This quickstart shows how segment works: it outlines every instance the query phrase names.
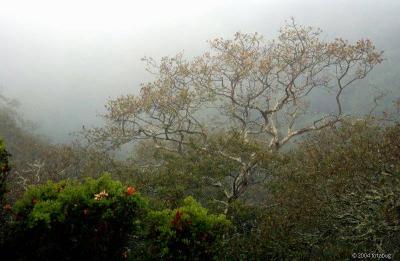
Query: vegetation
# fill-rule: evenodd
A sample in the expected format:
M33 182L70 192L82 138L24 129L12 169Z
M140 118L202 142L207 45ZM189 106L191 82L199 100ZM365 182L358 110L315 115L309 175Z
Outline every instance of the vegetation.
M5 249L28 259L39 256L72 258L76 255L87 255L89 259L116 258L131 258L135 260L162 259L232 259L245 260L254 258L261 259L347 259L352 253L369 251L382 254L398 255L400 239L400 142L400 125L382 126L374 124L369 120L344 121L339 128L331 129L310 136L290 151L282 152L270 159L268 179L250 189L247 196L230 204L226 216L219 214L226 209L214 206L213 202L224 195L218 195L219 188L202 183L202 187L196 188L189 181L208 170L201 167L220 161L200 158L200 162L191 161L188 154L184 165L182 159L170 158L167 164L156 173L154 169L149 173L142 169L127 170L127 175L137 187L147 187L141 197L133 187L112 180L108 174L96 180L90 179L82 183L72 180L46 184L30 188L8 213L12 214L2 241ZM173 186L191 164L193 170L175 190ZM191 197L183 198L192 193L210 207L209 212ZM146 204L143 196L158 204ZM164 208L172 205L179 206L173 210ZM129 176L130 171L138 174Z
M261 259L311 259L334 260L350 259L352 253L360 253L368 251L375 253L391 253L392 257L399 253L400 232L399 198L400 164L398 151L399 145L399 125L382 130L376 126L371 126L364 122L359 121L354 123L348 122L340 128L324 132L310 137L295 150L284 154L278 166L276 173L266 186L268 197L260 207L233 207L231 216L239 223L248 224L248 231L238 231L238 236L233 240L231 248L235 255L247 259L257 255Z
M9 211L11 207L12 206L6 203L7 182L8 176L10 169L8 159L9 155L10 156L7 151L6 151L2 140L0 140L0 195L0 243L3 244L4 234L8 214L7 211Z
M40 259L44 257L48 259L76 259L81 258L97 260L108 260L120 257L123 252L123 248L130 236L134 236L138 232L141 225L141 218L144 214L145 202L136 192L134 187L125 187L119 182L113 181L109 175L105 175L96 180L88 179L83 183L65 181L58 183L51 182L29 189L21 199L14 204L13 211L14 218L10 225L11 238L7 249L10 255L15 255L14 258L32 259Z
M226 197L225 201L229 203L242 196L259 173L263 171L261 160L265 151L273 152L279 150L299 136L334 126L346 117L342 102L342 95L358 80L365 78L372 69L383 60L381 52L376 50L371 41L363 39L353 44L341 39L326 42L322 39L320 30L309 27L298 26L293 20L281 28L278 38L272 41L265 41L259 34L247 34L237 33L231 41L220 38L210 41L210 51L190 61L184 59L182 53L172 57L164 57L159 64L147 57L148 70L156 76L155 81L143 85L139 95L125 95L107 103L106 127L89 130L87 137L94 143L99 143L105 147L115 148L131 142L148 140L154 147L184 155L195 144L197 153L218 153L237 166L235 173L231 172L229 190L224 189ZM226 151L221 146L209 152L213 135L220 132L224 136L229 136L232 131L232 138L247 146L257 148L244 153L240 150ZM315 109L319 99L327 104L323 110ZM216 121L207 120L204 114L213 115ZM317 94L319 98L313 99Z
M162 211L155 211L150 213L149 220L149 258L172 260L208 260L217 255L222 248L224 236L227 232L230 224L224 215L218 215L208 214L207 210L204 208L191 197L184 198L183 206L177 209L171 210L167 209Z
M10 163L13 167L8 178L9 187L8 199L15 201L28 189L29 185L38 184L42 184L49 180L58 181L69 178L78 178L84 176L98 177L104 172L111 172L115 175L119 175L115 167L115 161L110 156L86 147L79 141L75 141L68 144L53 144L43 137L36 134L31 130L34 129L33 123L28 122L19 116L17 109L17 102L6 98L0 95L0 137L7 141L7 150L13 155L10 159Z
M351 259L353 253L368 253L380 255L380 259L396 259L400 253L400 128L397 107L391 115L368 110L366 116L357 118L346 114L342 102L345 90L364 77L382 60L381 52L377 51L369 40L361 40L354 44L338 39L328 42L322 40L320 30L296 25L293 21L282 28L277 41L265 42L259 35L237 34L233 40L218 39L210 42L212 51L189 62L180 54L172 58L164 58L158 66L151 58L146 60L151 68L156 70L156 81L144 85L140 94L123 96L108 102L105 127L85 130L76 142L57 146L28 131L8 100L3 98L0 110L0 133L7 143L7 150L0 142L1 258L13 260L71 260L84 258L90 260L333 260ZM124 150L125 159L116 159L114 151L132 142L134 151ZM330 104L327 111L319 111L313 102ZM374 100L377 106L379 100L378 95ZM314 94L323 100L316 101ZM215 120L206 119L211 114Z
M4 144L2 140L0 140L0 175L1 173L0 180L0 199L3 206L3 204L5 199L4 197L6 193L6 183L8 174L10 170L9 164L8 160L9 154L6 150Z

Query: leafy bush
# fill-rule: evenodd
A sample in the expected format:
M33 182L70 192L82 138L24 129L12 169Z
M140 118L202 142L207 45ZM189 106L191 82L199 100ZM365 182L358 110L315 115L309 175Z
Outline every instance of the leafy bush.
M224 215L217 215L211 214L191 197L187 197L182 207L172 210L154 211L149 213L149 229L147 238L148 242L147 248L151 258L169 260L208 260L217 255L223 243L224 236L229 231L230 223Z
M292 150L281 154L265 185L266 200L262 202L255 198L246 204L236 202L230 206L228 214L235 228L234 233L228 238L225 250L226 260L342 260L351 258L351 254L365 252L391 254L392 258L399 254L400 234L400 124L383 127L370 122L357 120L345 122L339 128L327 130L311 136Z
M223 159L188 153L184 158L166 154L159 154L166 167L140 171L132 171L132 178L151 199L152 211L149 212L144 201L132 187L127 188L106 175L97 180L89 179L82 184L72 180L32 187L13 207L14 217L10 231L11 239L7 246L9 253L18 253L10 258L33 259L118 259L128 257L134 260L275 260L288 259L303 260L313 259L336 260L349 259L352 253L368 252L398 255L400 242L400 124L383 128L365 121L343 122L340 127L322 131L309 137L292 150L276 154L268 163L268 176L263 188L258 182L263 197L257 196L254 186L249 187L248 194L230 203L225 216L211 214L190 196L186 198L182 207L178 207L182 198L189 194L195 194L203 203L212 198L220 199L220 194L200 187L208 184L201 179L207 173L223 184L225 174L235 170L235 165L223 164ZM200 191L208 192L202 199ZM174 186L179 179L179 187ZM171 208L162 210L166 205Z
M236 200L234 203L230 205L227 215L233 225L232 232L227 239L223 256L219 259L224 260L265 260L261 257L265 252L262 246L264 238L261 237L260 225L266 217L264 213L267 211L259 206L251 206Z
M274 176L269 179L267 185L268 197L264 204L263 218L259 218L250 236L242 239L250 241L232 240L230 248L234 252L242 245L247 244L252 247L252 254L262 259L320 259L335 260L348 259L355 252L389 253L393 256L399 253L398 246L400 242L400 159L399 154L400 124L384 128L362 121L346 122L339 128L325 131L312 136L291 152L285 153L278 165Z
M133 187L125 187L120 182L112 180L108 173L95 180L90 178L83 183L64 181L57 183L48 182L47 184L30 188L25 194L14 206L13 211L15 216L12 226L12 238L9 243L10 256L14 252L20 259L78 259L85 258L91 260L113 260L122 258L125 246L129 236L140 232L141 218L145 213L146 203Z

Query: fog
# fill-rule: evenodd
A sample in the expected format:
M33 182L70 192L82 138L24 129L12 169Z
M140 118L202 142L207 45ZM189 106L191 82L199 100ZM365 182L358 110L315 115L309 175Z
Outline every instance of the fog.
M299 24L309 25L322 28L327 39L340 36L352 40L363 38L371 38L379 49L384 50L391 68L400 68L400 63L394 58L400 47L400 22L398 18L400 9L400 0L331 0L312 0L216 1L108 1L39 1L0 1L0 92L8 97L18 99L21 104L20 110L26 118L38 123L39 127L38 131L57 141L64 141L70 138L69 133L80 129L82 125L91 126L102 122L98 115L102 112L107 99L123 94L137 92L141 83L150 79L140 59L144 56L150 56L156 59L183 51L189 56L198 55L207 49L207 40L220 36L231 37L236 31L249 32L258 32L269 38L276 36L278 29L292 15Z

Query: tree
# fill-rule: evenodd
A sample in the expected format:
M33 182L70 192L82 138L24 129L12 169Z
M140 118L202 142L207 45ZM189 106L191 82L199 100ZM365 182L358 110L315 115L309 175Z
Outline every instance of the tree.
M117 175L118 162L108 155L83 146L79 141L73 141L68 144L54 144L48 140L43 136L36 134L35 129L36 124L27 120L19 113L18 108L19 102L0 95L0 137L7 145L7 150L12 156L9 160L9 164L12 168L7 179L8 189L6 197L11 202L16 200L27 190L30 185L44 183L49 179L53 181L58 181L69 178L77 178L81 177L83 173L88 176L96 177L100 175L104 172L112 172ZM1 152L0 154L0 173L1 171Z
M277 39L267 42L257 33L252 34L236 33L233 39L227 40L220 38L210 41L210 51L192 60L186 60L181 52L175 56L162 58L159 64L151 58L144 58L147 64L148 71L155 75L155 80L142 85L140 95L127 95L108 101L105 127L90 130L87 136L91 142L105 142L113 147L140 140L150 140L155 147L184 155L191 144L196 143L199 151L208 152L210 138L215 132L232 133L240 143L254 144L271 152L277 151L296 137L336 125L346 116L341 101L345 89L349 88L354 82L367 76L374 66L382 62L382 52L377 51L370 40L362 39L353 44L340 38L328 42L321 39L322 30L297 25L293 19L283 26ZM248 186L252 175L258 171L260 158L258 150L244 154L239 151L231 153L222 149L217 152L228 160L236 162L241 166L231 179L230 190L226 194L229 202L238 198ZM324 101L334 105L335 108L323 113L314 111L315 94Z

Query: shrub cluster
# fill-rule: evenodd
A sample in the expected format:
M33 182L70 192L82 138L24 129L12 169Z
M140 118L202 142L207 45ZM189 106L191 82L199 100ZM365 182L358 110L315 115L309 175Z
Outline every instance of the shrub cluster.
M139 233L143 215L145 215L146 203L141 196L136 193L135 188L123 186L120 182L112 180L110 175L104 175L98 179L88 179L83 183L64 181L57 183L48 182L47 184L30 188L20 200L14 205L13 210L14 219L11 225L8 245L9 255L19 258L31 260L32 259L76 259L85 258L89 260L104 260L119 259L124 253L124 246L131 236Z
M341 260L351 258L351 253L365 253L388 254L394 259L400 252L400 128L399 124L384 128L361 121L346 122L339 128L325 131L311 136L292 151L283 153L280 161L266 185L267 198L263 203L259 203L256 208L248 206L232 206L229 215L236 224L236 236L231 238L227 251L240 260L251 259L255 256L261 260L278 259L304 259Z
M167 260L209 260L216 256L221 249L223 242L223 236L228 233L230 226L230 222L226 219L224 215L215 215L211 214L191 197L186 197L182 207L172 210L152 211L149 215L149 224L148 237L150 240L148 246L149 253L152 258Z
M206 166L217 166L221 173L232 168L221 163L220 159L204 159L200 162L171 157L161 170L152 169L153 178L135 184L142 186L146 197L139 195L134 187L125 185L105 175L98 179L88 179L82 183L75 181L64 181L31 187L9 212L13 215L7 231L7 242L3 244L1 253L12 259L30 260L35 259L63 259L116 260L121 259L146 260L339 260L351 258L351 253L389 254L394 260L400 252L400 124L382 128L364 121L343 122L340 128L326 130L311 136L290 151L276 154L265 167L269 174L263 185L259 184L256 190L249 190L246 196L230 203L225 215L215 213L222 212L215 207L213 214L188 195L194 194L203 202L207 202L209 197L201 198L201 191L208 192L213 188L203 188L201 179L208 170ZM191 170L179 187L173 186L185 172ZM3 150L2 164L6 167L8 154ZM214 198L218 193L210 193ZM264 193L262 198L256 193Z
M209 259L214 256L221 245L223 237L228 231L230 222L222 215L215 215L211 214L191 197L185 199L182 207L173 210L151 211L145 199L137 193L135 188L131 186L124 186L118 181L113 180L108 173L97 179L88 178L82 183L75 181L62 181L57 183L49 182L43 185L32 186L12 208L13 218L8 228L8 236L7 241L2 247L2 255L9 259L30 260L75 260L79 259L96 260L118 260L130 258L134 260L174 259L189 260Z

